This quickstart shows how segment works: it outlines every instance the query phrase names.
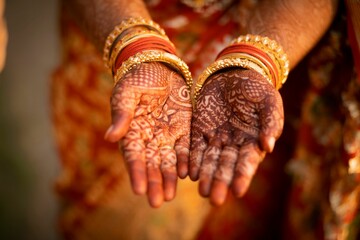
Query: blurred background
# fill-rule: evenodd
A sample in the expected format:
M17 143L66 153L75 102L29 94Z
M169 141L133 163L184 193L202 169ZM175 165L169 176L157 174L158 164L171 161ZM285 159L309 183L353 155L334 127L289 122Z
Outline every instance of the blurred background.
M57 202L53 187L53 183L59 168L59 163L56 154L52 134L49 95L50 76L59 61L57 10L57 0L6 0L5 13L9 35L5 68L0 74L0 239L33 239L40 240L45 239L49 240L58 238L56 234L56 222Z

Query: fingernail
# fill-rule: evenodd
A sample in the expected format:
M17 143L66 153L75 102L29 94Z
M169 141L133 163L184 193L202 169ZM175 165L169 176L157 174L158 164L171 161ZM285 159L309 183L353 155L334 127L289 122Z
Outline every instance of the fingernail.
M192 168L191 170L190 168L189 176L192 181L197 181L199 177L199 169L197 168Z
M114 125L111 125L107 130L104 136L105 139L108 139L108 135L113 131L114 127Z
M275 138L274 137L270 137L268 140L269 153L270 152L272 152L274 148L275 144Z

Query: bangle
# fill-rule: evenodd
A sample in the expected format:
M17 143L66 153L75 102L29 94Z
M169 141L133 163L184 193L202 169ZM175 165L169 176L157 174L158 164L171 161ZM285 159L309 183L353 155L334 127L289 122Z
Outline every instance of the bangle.
M151 20L149 20L141 18L130 18L121 22L119 25L115 26L114 30L107 36L104 47L103 52L103 59L105 63L105 65L109 68L111 67L108 63L112 48L112 47L114 43L121 34L126 30L133 27L138 26L144 26L149 29L152 30L156 31L161 35L165 36L166 35L164 30L156 23Z
M116 58L115 65L114 63L113 68L115 73L116 69L120 67L125 60L134 55L137 53L149 50L157 50L165 52L176 55L176 51L174 47L169 44L169 42L156 36L148 36L150 37L141 38L130 44L123 49Z
M195 85L192 90L193 90L192 97L193 95L193 102L197 97L203 85L207 79L208 78L213 74L218 71L222 69L233 67L240 67L253 70L259 73L266 78L266 80L272 84L271 80L267 77L267 73L265 72L261 66L260 66L255 62L248 56L239 53L239 55L237 56L227 56L222 59L220 59L211 64L201 73L196 82Z
M185 80L186 84L190 87L192 86L192 77L188 67L186 63L174 54L169 53L157 50L147 50L145 51L136 53L136 54L130 57L125 61L122 64L117 70L114 79L114 86L118 83L122 77L132 69L142 63L149 62L161 62L169 64L173 68L181 74Z
M223 58L224 55L238 55L240 58L242 54L243 55L247 56L247 58L255 63L260 66L266 72L266 76L263 76L269 80L274 87L276 87L276 83L278 82L278 72L277 67L273 60L263 51L259 49L254 46L247 44L239 43L241 44L233 44L227 47L222 51L219 53L218 58Z
M175 48L174 46L167 36L163 36L156 33L152 31L143 31L127 35L116 43L116 44L111 52L110 58L108 62L108 64L110 67L113 73L114 73L114 68L115 66L120 53L129 46L130 46L134 43L139 41L141 39L150 39L154 40L154 43L161 42L166 42L170 49L171 48L171 53L175 53Z
M110 68L112 68L116 58L120 51L129 44L137 39L141 37L147 36L148 34L155 33L154 31L150 30L143 30L141 31L135 31L137 32L127 34L124 36L119 40L113 43L107 62L107 66Z
M193 87L192 90L193 103L195 103L197 97L201 89L207 78L208 78L213 74L221 69L233 67L240 67L253 70L259 73L278 90L285 82L289 73L289 62L287 56L280 45L275 41L268 38L256 35L244 35L246 36L241 36L234 40L230 45L220 52L215 62L211 64L201 73Z
M272 74L271 74L269 69L262 61L255 57L249 54L245 53L232 53L220 57L218 60L231 59L236 59L245 60L246 63L249 62L249 66L248 67L240 66L241 67L257 71L260 74L271 84L274 85L274 83L272 79Z
M280 89L285 82L288 76L289 72L289 61L286 54L281 47L276 41L271 39L267 37L263 37L258 35L253 35L247 34L249 35L241 36L234 40L231 44L238 44L242 43L251 45L261 50L267 54L271 58L275 64L278 72L278 79L276 83L276 89Z

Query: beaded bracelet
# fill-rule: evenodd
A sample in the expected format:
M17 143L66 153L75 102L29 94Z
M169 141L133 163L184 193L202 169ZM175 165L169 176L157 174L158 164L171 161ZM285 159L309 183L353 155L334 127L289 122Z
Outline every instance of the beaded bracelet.
M156 23L151 20L149 20L141 18L130 18L121 22L119 25L115 26L114 30L107 36L104 47L103 52L103 59L105 63L105 65L109 68L111 68L111 65L109 65L109 59L113 45L114 43L121 34L126 30L133 27L138 26L143 26L151 30L158 32L161 36L166 36L165 31Z
M149 62L162 62L168 64L177 71L183 76L187 85L191 87L193 83L191 74L188 67L186 63L181 60L180 58L173 54L161 51L155 50L148 50L137 53L130 57L125 61L122 64L117 70L114 79L114 86L120 81L122 77L132 69L142 63Z

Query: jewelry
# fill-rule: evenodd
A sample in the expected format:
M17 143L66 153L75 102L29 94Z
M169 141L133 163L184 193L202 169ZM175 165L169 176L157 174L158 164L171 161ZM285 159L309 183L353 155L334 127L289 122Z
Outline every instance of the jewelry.
M273 60L263 51L252 45L242 43L238 43L236 44L232 44L220 52L217 59L221 58L225 55L243 54L247 55L249 59L257 64L262 67L267 74L268 77L271 81L273 86L276 87L276 83L278 82L278 72L277 67Z
M253 70L259 73L277 89L280 89L285 82L289 73L289 61L285 53L282 48L277 42L266 37L248 34L248 35L238 37L226 48L220 53L216 61L209 66L201 73L192 89L192 93L193 103L195 103L197 97L206 79L216 72L222 69L232 67L241 67ZM248 45L250 46L243 46Z
M289 61L286 54L281 47L275 40L271 40L270 38L257 35L253 35L247 34L249 35L241 36L234 40L231 44L236 44L243 43L252 45L258 48L263 51L273 60L276 65L278 72L278 80L276 83L276 89L280 89L285 82L288 76L289 72Z
M123 21L119 24L120 25L115 26L114 30L107 36L104 47L103 52L103 59L107 67L110 68L109 64L108 63L112 48L112 47L114 43L121 34L126 30L133 27L138 26L144 26L149 29L152 30L156 31L161 35L166 36L165 31L156 23L151 20L144 19L139 17L140 18L130 18Z
M206 79L219 70L231 67L240 67L253 70L259 73L263 76L272 84L271 80L268 78L266 72L262 69L263 68L248 58L244 56L243 58L231 56L229 56L223 59L220 59L209 65L201 74L197 80L195 85L192 90L194 90L193 91L192 95L195 101L202 87L206 80Z
M110 58L108 62L108 66L112 69L119 54L124 48L137 41L138 40L143 38L154 37L167 41L172 48L175 49L174 45L173 44L165 34L165 36L157 34L156 32L147 30L149 31L142 31L131 34L126 35L120 40L116 43L111 52Z
M139 52L150 50L156 50L165 52L176 55L176 51L175 48L170 45L168 41L156 37L148 36L150 37L137 39L137 40L124 48L118 56L113 66L113 71L115 72L122 64L125 60Z
M249 54L245 53L231 53L233 54L228 54L223 56L219 58L219 60L226 59L237 59L237 58L249 61L249 62L253 63L252 66L255 66L251 69L254 70L261 74L270 84L274 85L273 81L272 80L272 75L269 70L267 66L261 61L257 58Z
M114 86L120 81L122 77L132 69L142 63L149 62L161 62L166 63L176 70L184 77L186 83L190 88L192 85L192 77L188 67L186 63L178 57L176 55L161 51L155 50L149 50L140 52L130 57L125 61L124 61L120 67L116 72L114 79Z

